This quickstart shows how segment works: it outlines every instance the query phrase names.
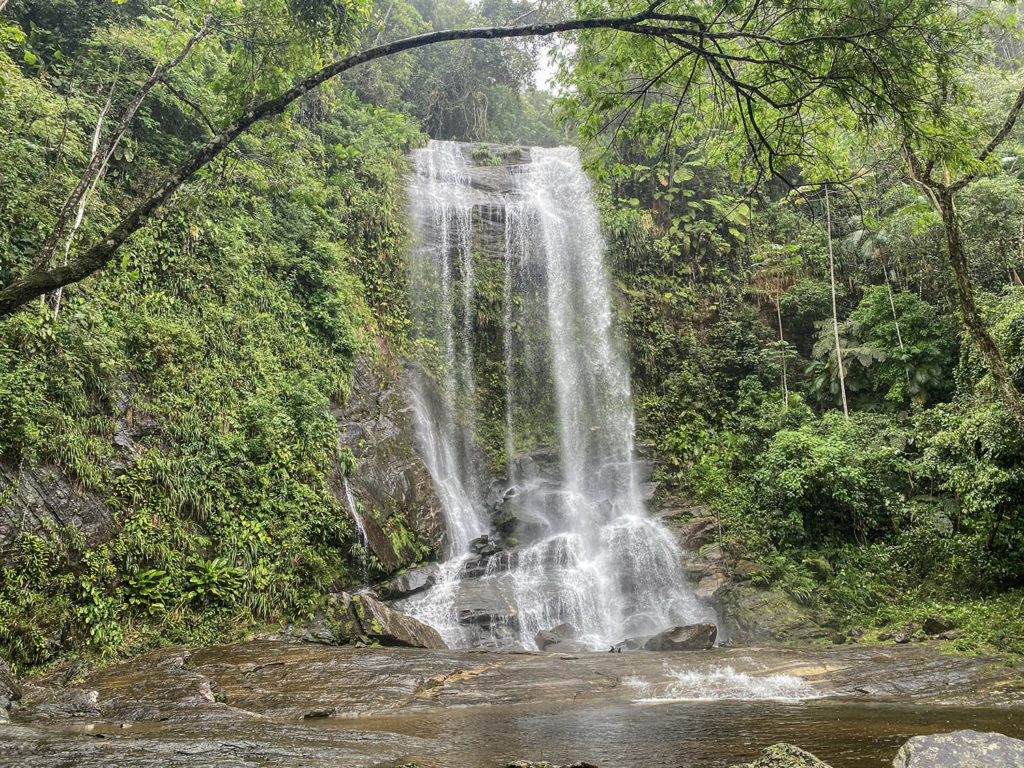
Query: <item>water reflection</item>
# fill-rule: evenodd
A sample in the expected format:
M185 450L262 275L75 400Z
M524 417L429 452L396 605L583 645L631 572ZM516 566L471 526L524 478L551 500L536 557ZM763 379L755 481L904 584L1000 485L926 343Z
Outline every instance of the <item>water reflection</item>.
M781 741L796 743L837 768L888 768L898 748L911 736L968 728L1024 738L1024 721L1019 710L921 705L908 702L879 704L853 700L816 700L797 702L720 700L712 702L666 702L655 705L569 705L556 708L527 706L450 709L443 712L387 718L358 719L358 728L383 730L428 739L437 744L436 751L406 756L424 768L497 768L514 759L547 760L560 764L583 759L604 768L724 768L756 757L765 746Z

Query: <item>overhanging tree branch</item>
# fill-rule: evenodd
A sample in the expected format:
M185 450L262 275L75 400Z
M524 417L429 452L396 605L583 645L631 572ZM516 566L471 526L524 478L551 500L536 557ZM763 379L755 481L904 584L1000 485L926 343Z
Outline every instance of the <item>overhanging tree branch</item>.
M661 40L686 52L680 61L690 55L707 62L740 102L746 124L748 114L758 141L769 142L751 106L756 101L779 105L764 83L746 82L733 72L733 64L772 65L787 73L803 92L793 95L791 113L779 119L792 118L825 84L843 79L830 69L811 78L804 75L800 62L780 51L776 60L762 55L764 45L792 48L739 20L724 31L716 27L718 17L710 25L693 15L663 13L664 0L655 0L642 11L629 16L576 19L520 25L431 32L378 45L339 59L311 74L281 94L249 108L188 157L165 179L100 239L64 265L50 267L54 245L61 241L76 205L78 189L73 193L32 269L0 290L0 316L9 314L33 298L81 280L107 265L119 247L149 220L190 178L225 150L236 139L257 122L283 113L290 105L310 91L353 67L384 57L443 42L478 39L488 40L547 36L558 33L591 30L617 31ZM902 36L907 32L896 19L882 18L872 27L870 21L847 37L824 30L820 38L804 37L801 43L826 49L847 45L862 47L858 39L875 34L880 41L895 30ZM721 42L745 40L754 54L723 49ZM137 96L139 102L167 71L156 71ZM206 23L171 66L181 59L208 27ZM94 172L91 164L78 187L85 191ZM770 16L767 5L755 0L754 11ZM914 17L904 23L913 25Z

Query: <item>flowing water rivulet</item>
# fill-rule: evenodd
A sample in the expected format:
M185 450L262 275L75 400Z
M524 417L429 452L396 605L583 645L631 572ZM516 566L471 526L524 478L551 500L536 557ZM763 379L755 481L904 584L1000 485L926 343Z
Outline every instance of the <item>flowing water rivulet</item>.
M598 214L575 149L495 149L435 140L415 154L415 173L410 186L410 208L416 239L411 258L411 299L422 365L412 370L411 385L421 454L430 471L446 517L449 552L432 589L403 601L402 609L437 628L451 646L535 647L536 632L568 623L578 642L593 649L711 617L686 587L679 549L670 531L646 514L644 464L634 457L632 405L628 370L614 329ZM504 478L492 478L479 444L483 433L504 457Z

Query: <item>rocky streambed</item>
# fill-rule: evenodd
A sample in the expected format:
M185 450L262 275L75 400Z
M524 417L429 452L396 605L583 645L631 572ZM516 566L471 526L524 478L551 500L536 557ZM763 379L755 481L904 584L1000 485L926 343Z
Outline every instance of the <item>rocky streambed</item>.
M944 656L935 645L872 647L843 646L824 650L752 648L675 653L564 653L333 647L314 644L266 640L198 650L163 649L77 679L72 668L22 683L21 702L11 712L12 723L0 726L0 766L318 766L322 767L419 765L434 768L503 766L513 759L591 762L604 768L723 767L754 758L762 748L780 740L800 744L836 768L885 767L908 736L969 728L1024 737L1024 683L1002 658Z

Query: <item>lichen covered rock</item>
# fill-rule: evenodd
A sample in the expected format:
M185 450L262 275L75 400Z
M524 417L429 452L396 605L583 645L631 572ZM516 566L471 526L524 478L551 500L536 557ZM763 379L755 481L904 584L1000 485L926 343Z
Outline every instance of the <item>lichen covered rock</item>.
M893 768L1019 768L1024 765L1024 741L1012 738L999 733L970 730L960 730L954 732L913 737L903 745L893 761Z
M785 743L778 743L765 749L759 758L753 762L739 766L733 768L830 768L830 766L810 753L793 745Z

